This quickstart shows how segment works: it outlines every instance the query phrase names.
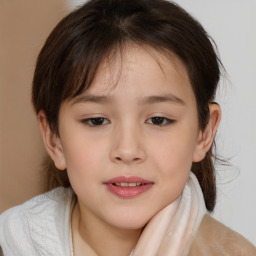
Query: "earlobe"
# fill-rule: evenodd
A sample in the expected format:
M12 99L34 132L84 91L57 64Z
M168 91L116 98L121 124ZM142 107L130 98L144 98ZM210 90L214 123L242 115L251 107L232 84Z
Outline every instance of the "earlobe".
M215 104L210 104L209 107L210 115L208 123L205 129L199 133L197 145L194 154L193 161L196 162L203 160L206 154L209 150L210 149L217 131L221 118L221 110L219 105L214 103Z
M57 169L62 170L66 169L66 163L60 139L58 135L52 131L47 120L45 113L42 111L40 111L37 116L38 121L40 128L41 133L44 143L46 149L48 153L54 162Z

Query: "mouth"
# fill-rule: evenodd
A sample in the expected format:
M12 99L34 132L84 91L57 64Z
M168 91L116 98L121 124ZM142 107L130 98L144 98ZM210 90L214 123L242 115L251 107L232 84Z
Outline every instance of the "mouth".
M121 176L110 180L103 183L107 188L110 192L119 197L126 199L133 198L142 194L149 190L154 184L154 182L143 179L139 177L129 177Z
M147 185L147 183L126 183L122 182L124 183L111 183L115 186L124 187L135 187L140 186Z

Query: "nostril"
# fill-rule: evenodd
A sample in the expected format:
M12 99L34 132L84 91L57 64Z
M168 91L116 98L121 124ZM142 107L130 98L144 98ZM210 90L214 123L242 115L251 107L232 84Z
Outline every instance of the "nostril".
M128 159L120 157L116 157L114 158L118 161L124 161ZM132 161L137 162L141 160L141 158L134 158L129 160L130 161Z

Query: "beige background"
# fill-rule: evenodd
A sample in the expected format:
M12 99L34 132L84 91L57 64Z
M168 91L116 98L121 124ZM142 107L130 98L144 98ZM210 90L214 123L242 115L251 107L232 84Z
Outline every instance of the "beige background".
M50 32L59 20L68 12L69 8L64 0L0 0L0 213L6 209L23 202L37 194L42 193L42 176L40 164L45 153L42 144L34 112L30 102L32 77L35 65L36 58L43 43Z

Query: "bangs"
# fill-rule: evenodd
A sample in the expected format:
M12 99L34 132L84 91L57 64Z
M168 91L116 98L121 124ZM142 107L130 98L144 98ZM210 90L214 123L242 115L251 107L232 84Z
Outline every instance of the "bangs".
M103 62L111 63L119 56L121 58L125 43L123 39L110 35L116 33L112 30L107 28L103 25L101 26L97 26L92 30L77 39L73 41L72 47L68 50L68 54L63 53L66 58L65 63L63 63L63 69L59 69L61 74L66 74L65 80L63 82L64 88L62 96L62 101L71 99L76 97L90 88L97 74L99 68ZM88 38L94 38L94 40L88 40Z

